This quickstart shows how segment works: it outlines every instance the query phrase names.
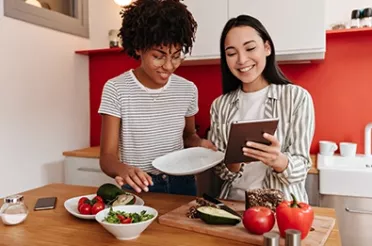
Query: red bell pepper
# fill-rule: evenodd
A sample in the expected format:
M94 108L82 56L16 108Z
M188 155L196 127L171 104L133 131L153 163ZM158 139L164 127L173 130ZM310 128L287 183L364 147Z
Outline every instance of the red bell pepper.
M295 195L291 194L293 201L284 201L276 207L276 212L277 222L279 229L281 237L285 237L285 230L289 229L293 229L301 231L301 239L306 238L311 228L314 218L314 213L311 206L309 204L301 202L297 202Z

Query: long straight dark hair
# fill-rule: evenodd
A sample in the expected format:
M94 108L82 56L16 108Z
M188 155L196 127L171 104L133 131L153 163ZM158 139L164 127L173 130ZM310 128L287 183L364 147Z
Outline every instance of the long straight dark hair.
M292 83L283 73L277 64L275 56L275 50L273 42L269 34L266 29L261 22L253 17L246 15L241 15L237 17L230 19L226 24L222 32L220 43L221 68L222 76L222 80L223 94L226 94L237 89L241 86L242 82L232 74L226 62L225 45L224 45L226 37L228 33L232 28L242 26L248 26L254 28L262 39L264 43L268 41L271 48L271 54L266 57L266 65L262 73L263 77L271 84L290 84Z

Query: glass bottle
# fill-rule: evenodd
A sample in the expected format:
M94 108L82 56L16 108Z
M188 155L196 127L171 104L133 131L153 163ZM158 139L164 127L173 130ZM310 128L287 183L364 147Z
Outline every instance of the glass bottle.
M111 30L109 30L109 47L112 48L120 47L121 43L120 45L120 39L118 35L119 35L119 30L113 29Z
M0 211L0 216L3 223L7 225L16 225L22 223L27 218L28 214L28 209L26 205L24 203L24 199L23 195L12 195L14 196L9 196L4 199L4 203L1 208Z

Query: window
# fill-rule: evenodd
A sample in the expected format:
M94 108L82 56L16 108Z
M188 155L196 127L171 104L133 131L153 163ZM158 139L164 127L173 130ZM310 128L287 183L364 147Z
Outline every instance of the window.
M89 38L88 4L88 0L4 0L4 16L13 18L45 27L79 36Z

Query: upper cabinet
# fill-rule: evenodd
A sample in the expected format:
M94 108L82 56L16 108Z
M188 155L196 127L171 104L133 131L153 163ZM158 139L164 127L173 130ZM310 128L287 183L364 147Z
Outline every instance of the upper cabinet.
M186 0L182 2L186 5L188 9L193 15L198 24L195 43L192 50L191 56L188 57L188 59L201 59L216 58L220 56L219 45L221 33L224 26L228 19L228 0Z
M248 14L260 20L272 37L275 47L278 61L305 61L323 59L326 45L325 38L326 33L325 26L325 5L324 0L303 1L295 0L283 0L279 1L275 0L201 0L185 0L184 2L193 15L198 24L196 36L196 41L191 56L188 56L187 60L195 60L218 59L220 55L219 50L220 37L224 26L229 19L242 14Z
M326 45L325 38L326 33L325 26L325 0L302 1L296 0L262 0L258 1L254 0L229 0L229 18L235 17L241 14L245 14L250 15L258 19L266 28L273 40L279 60L306 60L323 59Z

